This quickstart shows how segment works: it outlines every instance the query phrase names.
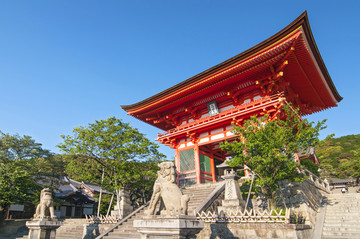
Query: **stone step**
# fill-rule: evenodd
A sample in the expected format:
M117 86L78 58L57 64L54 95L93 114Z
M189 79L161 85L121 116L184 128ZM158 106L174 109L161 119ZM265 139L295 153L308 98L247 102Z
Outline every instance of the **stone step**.
M359 200L360 198L359 199L351 198L345 198L347 199L335 200L327 200L327 204L328 203L331 205L329 206L344 205L357 205L360 203L356 200Z
M132 231L137 231L134 227L133 229L133 224L131 224L131 225L119 227L113 230L115 231L112 232L117 232Z
M323 227L324 226L331 226L333 227L337 225L345 225L351 227L353 227L360 226L359 223L360 222L356 222L352 221L354 222L342 221L324 221Z
M61 233L56 232L56 235L70 235L77 236L79 233L79 231L74 231L68 230L70 231L65 231ZM81 232L82 234L82 229Z
M342 206L338 205L336 206L332 206L328 205L329 208L340 211L341 210L346 210L359 209L360 207L359 205L355 206L356 205L348 205L344 206L346 205Z
M82 239L82 232L79 236L79 234L74 236L75 235L60 235L56 234L56 239L61 239L59 238L68 239Z
M323 228L324 231L342 231L340 232L347 231L345 232L352 231L356 231L354 232L360 231L360 227L348 227L344 226L339 228L340 227L327 227L329 226Z
M336 231L351 230L360 231L360 226L356 225L350 225L346 223L341 224L341 223L337 224L324 224L323 229L323 230L327 229L325 230L338 230Z
M56 233L58 234L67 233L73 233L71 232L75 233L79 231L82 231L83 229L83 227L77 229L65 228L63 229L58 231L57 229Z
M60 233L61 232L65 232L78 230L82 230L83 229L83 225L80 227L70 227L62 228L56 231Z
M342 216L343 215L339 213L338 216L332 215L326 215L326 218L335 219L348 220L346 219L353 220L359 218L360 215L356 215Z
M208 193L206 192L213 191L214 188L215 190L215 187L210 187L209 189L201 191L198 191L199 189L195 189L183 190L183 194L190 195L205 195ZM198 190L196 191L194 190Z
M341 215L345 215L352 214L357 215L355 214L360 214L360 208L344 209L340 209L328 208L328 210L326 212L327 215L336 215L334 214Z
M360 207L360 205L358 203L346 204L348 203L344 204L338 203L336 204L332 204L334 205L329 204L329 207L336 208L351 208L358 207L356 208Z
M343 213L343 212L347 213L351 212L355 213L359 213L360 207L356 207L344 208L338 208L328 207L329 210L327 210L327 213Z
M358 206L359 204L359 202L355 201L360 199L354 199L350 198L348 199L344 199L339 201L331 200L327 200L327 202L329 205L330 206L340 206L351 205ZM349 201L352 200L354 201Z
M210 188L200 191L198 190L200 189L191 189L181 191L184 193L182 194L191 195L206 195L207 192L211 191L216 187L210 187Z
M64 235L59 235L61 236L56 235L56 238L73 239L82 239L82 235L78 236L74 236Z
M329 203L344 204L356 204L359 202L355 200L359 200L360 198L348 197L350 198L341 198L334 200L336 199L327 199L328 204Z
M329 200L338 201L344 200L342 199L360 198L360 195L352 194L343 195L335 194L331 194L327 196L328 201Z
M332 215L330 216L326 216L326 219L324 220L328 220L327 219L331 221L336 220L347 221L351 222L349 221L355 221L359 222L360 221L356 218L359 218L359 216L347 217L349 218L343 217L337 217Z
M86 219L65 219L64 221L63 219L63 224L73 224L71 225L78 224L84 224L86 223Z
M106 236L106 239L117 239L121 238L132 239L137 239L141 238L141 237L140 233L136 234L132 233L123 233L121 234L114 234L113 236L113 234Z
M359 226L360 228L360 225L358 221L354 221L350 222L346 221L338 221L332 220L334 221L324 221L323 227L324 226L334 226L338 224L338 225L343 224L347 225L345 226L354 227Z
M345 227L356 228L359 226L354 223L342 222L329 222L331 223L327 222L324 222L323 228L324 226L324 228L327 227L332 227L330 228L337 227Z
M191 198L191 199L189 203L190 204L191 201L191 204L194 204L196 202L202 202L205 197L206 199L207 195L206 195L204 196L203 196L195 198Z
M333 218L325 218L324 223L333 223L331 224L336 223L341 223L345 222L349 224L359 224L359 220L355 219L349 219Z
M113 235L117 235L128 234L137 233L137 230L135 229L126 229L124 230L116 230L115 232L115 230L110 234Z
M356 236L352 237L346 236L342 236L336 235L338 236L332 236L328 235L326 236L322 236L321 239L358 239L360 238Z
M325 236L329 235L334 236L341 236L356 237L360 238L360 231L356 232L336 232L330 231L332 232L324 231L323 230L323 235Z
M353 202L333 202L329 201L331 202L327 202L330 207L351 207L349 206L354 207L359 207L359 203L355 201Z

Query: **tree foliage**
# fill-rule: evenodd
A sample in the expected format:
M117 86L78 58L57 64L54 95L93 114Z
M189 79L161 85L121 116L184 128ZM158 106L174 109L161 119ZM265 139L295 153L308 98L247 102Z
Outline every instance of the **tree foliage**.
M62 136L65 141L58 146L65 154L70 155L67 171L70 177L77 179L76 175L80 175L82 180L86 180L96 183L100 185L102 173L104 169L104 179L103 186L109 190L119 190L125 188L129 189L131 194L136 194L136 189L146 184L145 178L153 179L156 164L165 156L158 152L158 145L151 142L141 133L136 129L114 117L111 117L105 120L96 121L90 124L86 127L80 127L74 128L72 135Z
M302 120L298 115L298 111L293 109L290 105L284 105L282 113L278 119L270 121L268 115L261 118L254 116L241 126L234 126L234 133L240 136L239 139L232 142L226 142L220 146L222 150L230 152L232 156L231 166L242 166L247 165L256 174L255 184L260 186L263 194L269 198L273 198L275 192L279 186L279 182L286 179L293 181L301 181L304 176L297 171L299 166L294 159L294 153L300 152L299 150L313 146L318 142L319 131L324 128L325 120L316 124L307 121L306 119Z
M49 183L44 180L51 180L51 184L55 184L55 180L54 180L59 172L54 170L58 170L61 164L58 162L51 162L56 158L49 151L42 148L41 144L37 143L29 136L10 135L0 131L0 211L5 210L10 204L21 203L38 200L38 192L42 189L41 181L49 187Z
M35 142L35 140L28 136L11 135L0 131L0 159L3 161L16 161L26 159L35 159L41 157L45 157L51 153L47 150L42 149L41 144Z
M360 177L360 134L356 135L349 135L338 138L328 137L320 143L316 150L317 155L320 161L320 167L324 175L324 176L340 178L355 177Z
M318 170L319 170L319 166L316 164L311 160L307 158L302 158L304 159L300 159L300 164L301 164L303 168L307 169L314 174L319 177L320 177L320 174Z

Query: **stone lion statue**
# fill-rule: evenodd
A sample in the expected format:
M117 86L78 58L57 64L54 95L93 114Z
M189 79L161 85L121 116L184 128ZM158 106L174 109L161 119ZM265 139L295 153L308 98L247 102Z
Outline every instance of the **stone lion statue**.
M163 162L157 165L161 168L158 172L158 177L154 185L153 192L148 210L146 212L147 215L154 215L155 213L156 206L160 199L160 197L163 201L165 208L161 211L161 215L167 216L186 215L189 201L189 196L183 195L180 189L176 183L176 174L175 167L173 162Z
M34 215L34 219L42 219L47 218L50 216L51 219L57 219L56 215L55 217L53 202L51 189L49 188L43 188L40 195L40 202L37 206L36 211Z

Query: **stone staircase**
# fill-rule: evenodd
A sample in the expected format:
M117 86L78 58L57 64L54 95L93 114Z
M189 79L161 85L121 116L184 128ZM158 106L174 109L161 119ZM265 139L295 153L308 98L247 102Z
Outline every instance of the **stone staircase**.
M183 189L182 190L183 194L188 195L190 199L188 206L188 215L193 215L194 211L199 204L204 201L219 184L220 183L210 183L206 184L196 185L189 186ZM137 239L142 237L133 226L133 221L137 219L141 219L144 213L144 209L143 209L132 217L120 225L107 235L103 239Z
M141 219L144 213L144 210L146 210L146 208L144 208L133 216L124 222L116 228L106 236L103 238L110 239L114 239L125 238L130 239L137 238L135 239L141 238L141 236L139 232L134 228L133 227L133 221L137 219Z
M219 184L219 182L213 182L215 183L210 183L193 185L189 186L182 190L182 191L184 195L189 195L190 199L188 206L188 215L194 215L194 211L198 205L204 201L214 190Z
M86 219L66 219L62 222L64 223L56 230L56 239L82 239L83 231L83 225L86 224Z
M356 238L360 238L360 193L349 193L341 194L337 193L335 194L329 194L328 196L324 222L323 227L321 239L325 239L344 238L349 239Z

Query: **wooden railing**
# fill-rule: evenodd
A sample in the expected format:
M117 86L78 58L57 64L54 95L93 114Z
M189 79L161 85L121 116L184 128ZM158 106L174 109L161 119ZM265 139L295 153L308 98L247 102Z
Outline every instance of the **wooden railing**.
M262 107L267 104L270 104L276 102L279 98L284 97L282 93L278 94L275 94L270 96L266 96L257 100L241 105L229 110L227 110L216 115L197 120L187 124L179 126L168 131L162 133L158 133L158 138L177 132L189 129L193 127L202 125L207 123L214 122L225 117L229 117L229 118L233 117L234 114L245 113L246 111L257 110L257 109Z

